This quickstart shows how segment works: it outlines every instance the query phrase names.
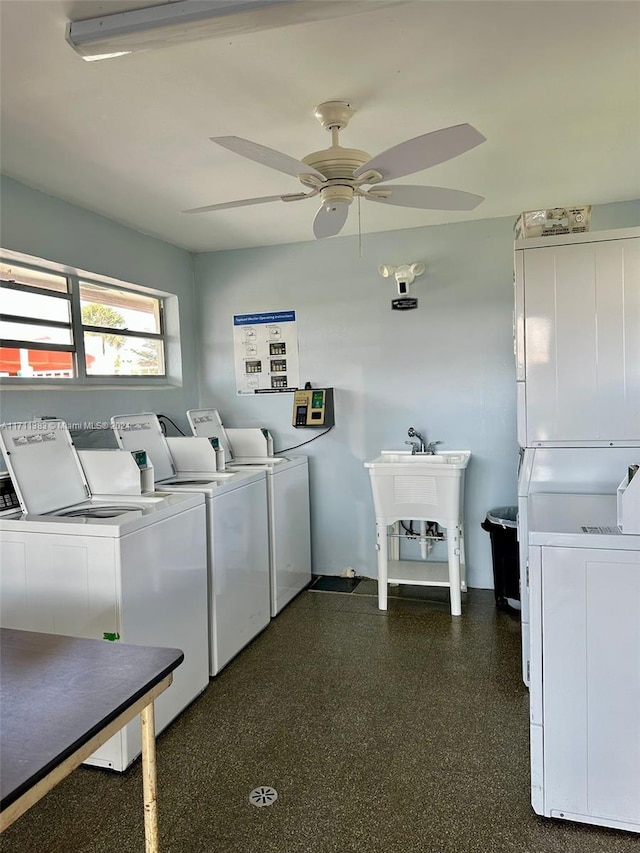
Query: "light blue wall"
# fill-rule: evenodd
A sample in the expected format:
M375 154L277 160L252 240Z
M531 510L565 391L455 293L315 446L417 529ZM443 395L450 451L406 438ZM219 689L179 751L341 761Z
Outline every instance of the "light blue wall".
M217 406L227 426L269 426L278 450L302 442L315 433L291 428L292 394L236 397L231 316L237 313L295 309L297 313L301 383L335 387L336 428L300 450L310 457L313 568L315 573L338 574L349 565L359 574L375 577L374 518L368 475L362 464L383 449L403 448L408 426L414 426L432 440L443 440L443 449L468 449L474 454L466 478L466 536L470 586L488 588L493 585L489 535L479 527L489 507L515 504L518 455L515 427L515 377L512 330L513 296L513 217L365 235L360 259L356 237L197 255L195 261L200 349L200 405ZM419 303L417 311L392 312L395 283L379 276L377 265L425 262L428 269L410 288ZM640 203L621 203L594 208L592 231L640 224Z
M29 188L3 176L0 183L1 221L0 242L3 248L177 295L179 299L180 329L182 356L182 387L135 389L81 389L21 390L2 388L0 395L0 420L29 419L38 415L54 415L72 422L107 421L113 414L144 410L165 413L172 417L197 403L197 355L194 331L194 288L192 255L184 250L134 231L105 218Z
M488 508L516 501L515 383L512 336L512 217L363 236L361 259L356 237L195 256L195 302L193 257L187 252L10 180L1 178L1 243L3 248L172 293L179 296L183 386L175 388L126 390L103 389L1 390L0 419L14 420L39 414L56 415L75 422L105 420L117 413L148 410L168 414L185 432L187 408L216 404L228 426L268 425L279 449L304 441L313 433L290 427L292 394L236 397L232 337L233 313L295 309L298 316L301 380L336 389L336 429L299 451L309 454L311 466L313 562L316 573L339 574L347 565L364 575L375 576L373 507L364 462L384 448L402 447L411 424L449 449L470 449L473 454L466 489L467 549L471 586L491 587L492 578L489 536L479 528ZM420 300L417 311L391 312L395 284L378 276L377 265L425 261L427 269L410 290ZM598 206L593 212L592 231L640 224L640 202Z

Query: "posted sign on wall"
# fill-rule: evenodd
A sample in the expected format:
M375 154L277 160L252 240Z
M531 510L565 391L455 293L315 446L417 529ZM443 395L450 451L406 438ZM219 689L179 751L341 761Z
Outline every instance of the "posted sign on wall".
M275 393L295 390L299 385L298 346L295 311L283 311L233 315L234 352L237 394Z

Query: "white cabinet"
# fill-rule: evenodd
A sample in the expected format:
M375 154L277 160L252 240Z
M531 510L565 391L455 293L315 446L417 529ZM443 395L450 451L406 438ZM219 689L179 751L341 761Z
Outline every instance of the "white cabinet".
M531 669L531 733L532 801L535 812L544 815L640 832L640 552L629 549L631 537L618 536L621 549L543 545L530 547L532 664Z
M631 228L605 232L516 241L515 254L515 346L518 384L518 438L520 446L626 444L640 440L640 229Z

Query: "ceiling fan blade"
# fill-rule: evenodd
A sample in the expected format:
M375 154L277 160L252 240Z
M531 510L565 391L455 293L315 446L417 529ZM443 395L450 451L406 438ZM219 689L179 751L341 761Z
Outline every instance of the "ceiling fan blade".
M324 181L326 177L315 168L285 154L242 138L235 136L210 137L210 140L231 151L268 167L296 177L300 175L313 175Z
M355 178L372 169L381 173L383 180L389 180L415 173L453 158L473 148L486 140L482 134L470 125L465 123L425 134L403 142L381 153L357 169L354 173Z
M383 186L376 184L365 198L388 204L423 209L446 210L472 210L484 200L483 196L458 190L438 187L402 185L393 185ZM384 191L390 195L378 197L375 195L377 191Z
M337 235L345 224L348 214L348 205L343 202L335 202L328 205L322 205L319 209L314 219L313 230L316 239L321 239Z
M201 213L252 205L266 203L280 200L285 201L299 200L307 196L304 194L290 194L288 195L277 195L248 199L238 200L224 203L214 204L196 208L180 211L183 213Z

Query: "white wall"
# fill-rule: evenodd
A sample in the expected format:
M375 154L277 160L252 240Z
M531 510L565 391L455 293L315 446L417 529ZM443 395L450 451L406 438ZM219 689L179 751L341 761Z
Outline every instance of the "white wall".
M512 329L513 295L513 217L366 235L359 258L357 238L335 238L324 241L197 255L196 259L201 405L218 407L227 426L269 426L278 450L304 441L315 433L291 428L292 394L236 396L232 338L232 314L293 309L297 312L301 383L335 387L336 426L331 432L299 450L310 456L313 572L336 575L349 565L359 574L375 577L376 564L373 508L365 462L383 449L403 448L408 427L414 426L430 440L443 440L443 449L469 449L473 455L467 474L465 523L470 586L491 588L492 568L489 536L479 526L489 508L516 503L517 446L515 428L515 376ZM378 276L377 265L426 262L426 273L411 286L411 294L419 299L419 309L402 313L390 310L396 284ZM640 224L640 204L622 203L594 209L592 230Z
M0 183L0 195L2 216L1 243L3 248L177 295L179 300L180 330L182 357L182 387L119 389L96 388L20 389L2 387L0 393L0 419L6 421L52 414L74 423L106 421L114 414L145 410L169 414L182 413L197 402L197 365L194 329L194 291L192 255L188 252L134 231L105 218L34 190L3 176Z

